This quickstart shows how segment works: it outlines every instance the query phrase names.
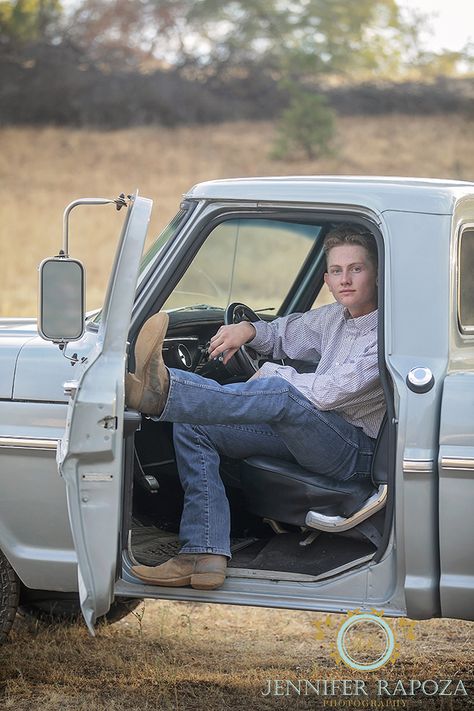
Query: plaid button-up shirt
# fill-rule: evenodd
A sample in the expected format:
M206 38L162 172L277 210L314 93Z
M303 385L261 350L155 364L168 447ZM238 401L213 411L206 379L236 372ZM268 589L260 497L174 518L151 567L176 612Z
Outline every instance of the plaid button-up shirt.
M335 411L352 424L363 429L368 436L376 438L385 410L385 401L379 375L377 352L377 333L378 311L353 319L343 305L335 303L303 313L277 318L271 322L259 321L253 324L256 329L256 337L247 344L263 355L270 355L278 359L288 357L292 359L315 363L315 372L298 373L293 367L267 362L262 365L259 375L263 377L276 375L285 378L319 409Z

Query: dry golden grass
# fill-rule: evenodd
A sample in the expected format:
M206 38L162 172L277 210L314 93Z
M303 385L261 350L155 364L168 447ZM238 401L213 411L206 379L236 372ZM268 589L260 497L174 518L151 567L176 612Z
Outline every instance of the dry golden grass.
M242 122L212 126L169 129L156 127L109 132L86 131L57 128L0 128L0 179L1 191L0 214L2 259L0 266L1 299L0 314L4 316L22 316L36 314L36 267L44 256L57 253L61 245L62 211L68 202L82 196L111 196L140 189L140 194L154 198L155 206L150 235L155 235L176 211L182 194L196 182L212 178L280 174L366 174L407 175L471 179L474 160L473 122L456 116L422 117L389 116L379 117L342 118L338 122L337 152L334 157L314 161L274 162L268 158L273 132L272 124ZM85 260L88 271L88 307L100 306L122 214L110 215L112 207L78 208L72 218L71 253Z
M407 709L468 709L474 701L474 625L448 620L416 622L411 640L402 621L390 620L400 651L400 658L374 673L360 673L336 664L332 657L337 631L345 616L332 615L327 625L327 616L319 613L201 604L146 601L141 621L132 614L114 626L102 626L93 640L81 625L53 629L18 620L9 641L2 651L3 661L0 667L0 704L3 709L54 711L132 711L200 711L206 709L213 711L247 711L275 709L323 709L323 699L315 696L262 696L269 680L364 679L371 699L380 701L373 692L376 679L388 679L392 690L396 680L451 679L464 682L469 697L401 697ZM318 636L316 621L323 637Z

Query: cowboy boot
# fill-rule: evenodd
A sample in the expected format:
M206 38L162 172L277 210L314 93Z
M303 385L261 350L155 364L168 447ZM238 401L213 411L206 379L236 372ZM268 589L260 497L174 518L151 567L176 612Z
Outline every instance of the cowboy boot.
M125 400L127 406L148 415L160 415L166 402L169 386L169 375L162 357L162 346L169 320L168 314L163 311L154 315L147 320L140 331L135 344L135 374L127 373L125 381Z
M220 587L225 579L227 563L227 556L214 554L179 554L162 564L155 566L138 565L132 567L132 572L141 580L149 584L162 586L179 587L190 585L195 589L212 590Z

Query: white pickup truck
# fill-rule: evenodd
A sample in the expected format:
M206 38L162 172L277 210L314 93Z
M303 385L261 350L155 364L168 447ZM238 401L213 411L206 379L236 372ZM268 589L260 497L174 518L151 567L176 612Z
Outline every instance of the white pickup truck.
M184 197L177 215L141 258L153 202L143 197L81 200L67 208L62 254L42 263L41 319L1 319L0 323L0 640L8 634L18 605L32 614L71 615L81 607L89 629L104 614L117 618L143 597L332 611L380 608L387 614L418 619L440 616L474 620L474 183L398 178L287 177L211 181L194 186ZM162 308L170 315L164 355L168 365L194 371L223 383L248 378L260 356L245 348L227 366L206 357L207 342L221 324L249 316L248 305L264 319L313 308L325 302L323 240L329 228L347 221L367 227L376 237L379 254L379 366L388 411L378 441L369 484L332 482L286 462L257 458L222 461L222 474L232 509L232 559L223 588L212 591L147 586L132 575L131 566L137 561L155 565L176 554L182 498L172 446L171 427L124 408L124 372L133 366L133 344L144 320ZM99 312L83 316L83 267L69 256L68 216L71 209L81 203L124 205L124 224L104 306Z

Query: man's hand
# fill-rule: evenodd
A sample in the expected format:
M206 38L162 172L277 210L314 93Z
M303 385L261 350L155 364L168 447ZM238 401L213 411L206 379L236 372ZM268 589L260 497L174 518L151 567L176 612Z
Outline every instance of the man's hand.
M250 322L242 321L241 323L221 326L215 335L210 340L209 351L209 358L214 359L223 356L223 362L225 365L240 347L254 338L256 334L255 328Z

